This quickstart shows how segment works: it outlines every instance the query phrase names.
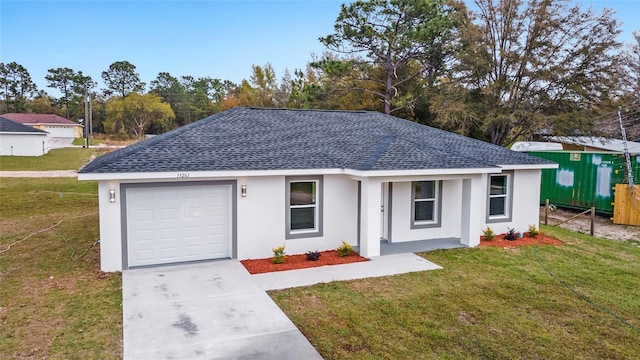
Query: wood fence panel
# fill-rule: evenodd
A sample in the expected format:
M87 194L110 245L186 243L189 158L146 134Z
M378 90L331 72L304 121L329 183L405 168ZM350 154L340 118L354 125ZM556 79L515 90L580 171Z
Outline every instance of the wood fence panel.
M631 188L626 184L616 184L615 188L613 216L613 223L618 224L631 225L640 226L640 185L636 185L632 196Z

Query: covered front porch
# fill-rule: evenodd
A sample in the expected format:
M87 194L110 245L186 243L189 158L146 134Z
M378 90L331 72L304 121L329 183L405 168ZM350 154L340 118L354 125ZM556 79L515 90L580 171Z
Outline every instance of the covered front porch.
M422 252L435 250L477 246L482 229L485 212L484 195L487 187L486 178L483 174L449 174L429 175L418 176L367 178L353 179L359 181L358 250L362 256L369 257L393 254ZM418 190L426 185L432 186L428 198L428 220L423 222L417 204Z

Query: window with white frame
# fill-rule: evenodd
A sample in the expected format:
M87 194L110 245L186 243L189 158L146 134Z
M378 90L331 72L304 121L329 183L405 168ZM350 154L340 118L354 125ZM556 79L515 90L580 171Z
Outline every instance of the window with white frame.
M440 225L441 201L441 185L439 181L416 181L412 183L412 228L436 227Z
M490 175L488 197L488 220L501 221L510 221L511 216L512 188L512 173L504 173L502 174Z
M318 177L305 178L291 177L286 179L287 192L287 217L287 239L307 237L322 236L322 211L321 207L322 179Z

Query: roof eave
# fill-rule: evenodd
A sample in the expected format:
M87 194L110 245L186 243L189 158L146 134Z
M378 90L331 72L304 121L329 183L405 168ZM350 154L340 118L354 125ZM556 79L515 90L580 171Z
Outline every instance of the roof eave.
M495 173L499 173L502 169L499 167L488 167L484 168L463 168L441 169L420 169L398 170L380 170L366 171L336 168L332 169L287 169L265 170L241 170L219 171L189 171L155 172L91 173L78 173L78 180L95 180L100 181L117 180L134 181L157 180L167 181L176 180L180 181L213 178L232 178L249 177L272 176L295 176L316 175L320 174L325 175L346 175L358 177L379 177L453 175Z

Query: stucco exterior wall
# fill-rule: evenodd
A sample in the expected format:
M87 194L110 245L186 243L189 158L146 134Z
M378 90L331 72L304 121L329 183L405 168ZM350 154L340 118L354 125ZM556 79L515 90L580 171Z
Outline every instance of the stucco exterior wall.
M357 182L342 175L324 175L323 180L323 197L322 201L323 213L323 236L285 240L286 228L285 211L286 213L285 177L264 177L242 178L238 179L238 188L245 184L247 188L247 196L243 198L238 194L238 259L259 258L269 257L273 255L271 248L284 245L287 254L299 254L309 251L334 249L340 245L343 240L353 245L357 245Z
M247 189L247 196L243 198L238 190L237 210L237 255L239 259L268 257L272 255L271 248L284 245L285 227L284 199L285 195L285 181L283 176L276 176L272 177L238 178L238 189L245 185Z
M100 181L98 187L99 209L100 237L100 247L101 267L102 271L118 271L122 270L122 240L121 233L120 190L118 181ZM110 203L110 189L116 189L116 203Z
M461 234L462 188L462 179L458 180L446 180L442 181L442 188L441 209L442 209L440 226L436 227L416 229L411 229L411 224L413 216L411 212L412 193L411 186L411 182L394 182L392 189L392 210L391 243L399 242L434 239L455 237L453 238L460 238Z
M10 134L4 133L0 135L0 155L5 156L39 156L45 154L49 148L42 144L47 138L46 134L39 135L37 134Z
M512 228L518 231L524 232L528 231L528 226L533 224L539 227L539 202L540 192L541 170L515 170L513 173L512 216L511 221L499 222L486 222L486 217L483 218L484 222L483 229L488 226L498 234L507 232L508 229ZM488 196L485 192L485 200L484 207L486 210L486 203ZM489 175L485 175L487 182Z

